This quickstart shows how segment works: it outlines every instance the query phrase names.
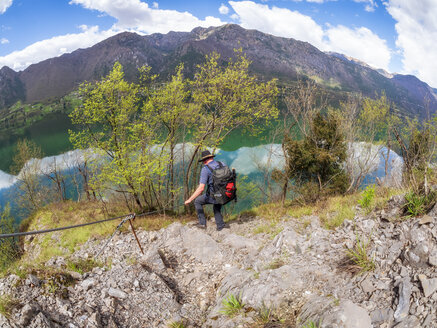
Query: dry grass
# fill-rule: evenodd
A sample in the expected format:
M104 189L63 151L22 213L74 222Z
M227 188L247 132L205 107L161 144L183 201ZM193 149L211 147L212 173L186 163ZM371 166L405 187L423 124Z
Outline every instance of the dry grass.
M237 215L231 218L243 220L256 217L260 217L268 222L259 226L255 229L254 233L269 233L280 219L286 217L290 217L301 220L302 227L305 228L311 223L304 217L312 215L319 216L321 222L326 229L334 229L342 224L346 220L353 220L356 214L356 207L363 194L359 191L351 194L327 197L313 204L301 204L297 201L287 202L284 205L280 202L266 204L244 211ZM374 196L372 210L377 209L381 209L386 206L387 202L392 196L404 193L405 190L388 188L376 187Z
M254 212L259 216L266 220L275 221L276 221L287 215L289 204L286 203L284 206L281 202L276 203L263 204L253 209Z
M66 202L52 204L40 210L33 215L22 224L21 229L29 231L61 227L86 223L125 215L129 212L123 204L117 202L108 204L103 207L101 202L84 202L64 201ZM32 243L33 246L39 246L40 251L33 254L25 254L21 260L16 263L15 268L28 262L32 263L32 266L38 266L38 264L44 263L54 256L60 256L67 257L75 251L83 244L90 239L102 239L106 238L112 234L122 219L66 230L39 235L37 235L26 243ZM147 230L158 230L167 226L176 221L186 223L194 218L186 216L174 216L153 215L155 216L138 217L133 222L134 227ZM126 222L120 231L130 231L130 225ZM32 257L31 261L28 256Z
M322 201L318 202L316 207L315 214L319 216L321 222L326 229L334 229L342 224L346 219L351 220L355 217L355 208L358 202L360 195L359 193L355 193L350 195L338 196L334 196Z
M0 297L0 314L1 314L7 318L9 318L11 315L12 310L16 307L19 306L19 302L15 299L8 295L3 295L1 296Z

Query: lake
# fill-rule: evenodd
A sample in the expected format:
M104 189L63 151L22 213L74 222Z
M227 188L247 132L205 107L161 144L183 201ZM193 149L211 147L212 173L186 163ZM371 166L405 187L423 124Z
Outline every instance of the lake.
M236 169L240 182L243 178L246 184L251 182L261 184L263 183L263 171L277 168L281 169L284 164L282 149L280 144L268 144L251 147L241 147L236 150L229 151L220 149L217 152L216 160L222 161L231 167ZM371 146L371 151L375 152L375 160L371 163L370 172L363 181L363 185L373 184L377 178L381 179L385 179L385 162L382 155L387 149ZM14 201L13 196L15 177L0 170L0 206L2 207L9 201L12 205L13 215L18 216L17 208L14 208ZM81 158L81 152L78 150L74 151L70 151L60 155L43 158L42 165L46 167L56 159L57 163L63 165L63 170L68 170L68 165ZM402 176L402 158L392 151L389 160L389 170L387 180L391 184L395 184L399 182ZM249 199L240 196L238 203L232 206L233 212L238 212L258 204L259 199ZM365 148L363 143L355 143L350 147L349 154L355 158L357 163L365 152ZM16 221L21 221L19 215ZM73 192L70 196L74 198Z

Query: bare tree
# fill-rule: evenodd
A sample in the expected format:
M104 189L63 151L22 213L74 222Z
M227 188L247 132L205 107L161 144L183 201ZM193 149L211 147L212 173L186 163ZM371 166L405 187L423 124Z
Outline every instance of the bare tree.
M17 175L17 202L22 209L26 209L31 211L39 208L44 205L47 200L47 188L42 184L41 177L42 172L41 163L41 159L43 155L41 148L33 142L25 139L18 141L13 159L13 163L11 167L11 172Z
M44 176L48 178L52 183L55 187L57 196L59 201L61 202L66 200L66 186L65 177L62 173L60 168L57 162L57 158L53 156L53 159L51 163L49 163L48 167L43 170L43 172Z
M352 192L358 189L366 176L375 170L379 164L379 158L381 153L385 160L385 175L388 175L389 162L391 146L391 131L396 119L390 116L389 110L391 106L383 92L380 98L375 99L367 98L362 98L361 95L350 95L346 101L341 103L339 115L340 115L344 135L348 144L348 154L345 166L347 172L350 178L350 182L348 192ZM385 136L387 142L383 142ZM385 147L386 151L382 151Z

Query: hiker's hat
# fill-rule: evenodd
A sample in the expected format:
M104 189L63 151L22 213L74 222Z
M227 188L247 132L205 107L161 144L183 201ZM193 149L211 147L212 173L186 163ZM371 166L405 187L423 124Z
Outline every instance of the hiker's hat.
M212 155L209 150L204 150L206 151L202 151L201 155L201 159L198 161L201 162L209 158L215 157L215 155Z

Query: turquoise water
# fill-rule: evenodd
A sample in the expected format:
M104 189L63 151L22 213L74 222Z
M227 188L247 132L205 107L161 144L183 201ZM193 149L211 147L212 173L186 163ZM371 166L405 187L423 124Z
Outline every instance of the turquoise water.
M252 147L241 147L234 151L218 150L216 160L222 161L232 168L235 168L239 175L237 180L238 196L239 200L236 204L232 203L226 207L228 212L237 212L257 205L265 200L260 189L264 186L263 173L267 170L271 170L276 168L280 169L284 166L284 161L280 144L269 144ZM14 202L14 195L15 187L13 184L13 177L0 170L0 206L4 206L7 202L11 203L13 213L19 221L24 215L20 214ZM374 166L370 174L368 174L362 184L363 186L375 183L376 178L383 178L385 175L385 162L382 154L387 150L383 147L375 159ZM400 181L402 174L402 160L396 153L391 151L389 161L389 174L392 179L396 181ZM70 162L76 159L79 153L78 151L74 151L56 157L57 163ZM53 157L43 159L43 166L48 166L53 161ZM360 155L363 151L361 144L357 143L354 151ZM73 190L73 185L70 183L70 193L69 197L73 200L76 196Z
M37 123L26 129L23 136L18 137L14 136L4 137L0 143L0 171L8 172L11 165L14 151L17 141L24 138L34 141L38 145L40 146L45 156L50 156L60 154L73 148L69 140L68 130L73 128L70 119L66 114L57 113L47 116L44 120Z

